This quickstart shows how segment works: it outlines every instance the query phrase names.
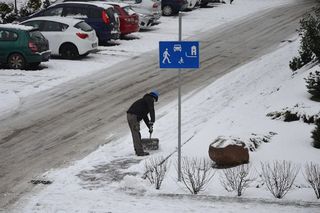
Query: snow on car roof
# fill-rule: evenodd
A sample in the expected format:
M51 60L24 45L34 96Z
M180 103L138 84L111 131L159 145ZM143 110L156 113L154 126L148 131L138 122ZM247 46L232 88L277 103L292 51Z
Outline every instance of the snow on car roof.
M22 24L29 21L40 20L53 21L67 24L72 26L78 23L83 21L83 20L67 17L51 16L44 16L40 17L37 17L29 19L23 22L22 23Z
M13 29L18 29L22 30L27 31L34 29L32 26L26 26L15 24L0 24L0 27L10 29L8 28Z
M118 5L118 6L123 8L124 7L125 7L130 5L125 3L119 2L105 1L107 2L103 2L105 3L113 5Z
M90 2L74 1L67 1L69 2L65 2L52 5L52 6L56 5L71 4L69 3L74 4L85 4L89 5L98 6L104 8L104 9L113 8L113 6L111 6L111 5L104 2L96 2L98 1Z

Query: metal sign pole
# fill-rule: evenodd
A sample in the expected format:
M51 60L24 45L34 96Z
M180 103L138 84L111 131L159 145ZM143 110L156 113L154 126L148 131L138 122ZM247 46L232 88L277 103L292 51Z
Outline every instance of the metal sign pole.
M181 179L181 69L179 69L178 76L178 180L180 183ZM183 40L182 39L182 14L183 13L179 12L179 41Z
M17 0L15 0L14 3L14 11L17 16L18 11L17 6Z
M177 155L178 153L177 165L178 181L180 182L182 178L182 169L183 165L181 154L182 156L181 129L181 116L181 98L182 76L182 69L199 69L199 41L182 41L182 14L184 13L179 12L179 41L159 41L159 61L160 69L178 69L177 83L178 85L178 138Z

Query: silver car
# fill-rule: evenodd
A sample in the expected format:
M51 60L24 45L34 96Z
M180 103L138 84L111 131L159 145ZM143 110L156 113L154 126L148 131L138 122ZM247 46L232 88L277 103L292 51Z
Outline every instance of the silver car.
M139 14L140 22L140 28L143 29L149 28L152 26L160 23L159 19L160 19L162 13L161 8L161 0L121 0L119 1L124 2L128 4Z

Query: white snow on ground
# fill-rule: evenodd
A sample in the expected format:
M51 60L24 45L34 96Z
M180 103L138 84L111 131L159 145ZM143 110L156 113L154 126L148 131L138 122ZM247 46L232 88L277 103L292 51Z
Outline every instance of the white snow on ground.
M182 143L186 142L182 150L182 156L208 158L208 148L210 143L219 136L232 136L246 140L254 134L267 135L271 132L276 133L269 142L261 145L256 152L250 153L251 166L256 175L261 171L260 162L271 162L275 160L288 160L301 167L293 188L282 200L275 199L261 183L260 177L243 194L243 200L238 199L234 193L226 192L221 185L219 179L222 171L216 171L215 175L206 190L195 196L190 196L183 184L177 182L177 173L175 167L177 156L175 152L169 159L171 166L160 190L155 190L153 185L141 178L144 172L144 162L152 157L161 156L165 157L176 151L177 141L177 103L173 102L160 109L156 109L157 119L154 136L160 138L160 151L154 151L150 157L136 157L133 153L133 147L129 133L123 138L113 140L88 156L67 168L51 171L38 178L53 181L53 184L46 186L36 186L34 192L20 200L13 212L160 212L304 212L319 212L320 205L312 190L307 184L303 176L303 167L306 162L320 162L319 150L312 148L310 134L315 126L298 121L289 123L269 118L266 114L275 111L280 111L286 107L293 108L297 103L299 112L311 115L319 113L319 103L311 101L306 89L304 78L312 71L319 70L319 65L306 67L300 70L294 76L287 63L297 54L300 39L295 35L292 43L282 43L275 52L264 56L222 77L198 93L183 97L182 106ZM14 73L18 76L25 74L21 79L27 79L25 84L18 87L16 94L26 96L31 91L44 89L46 76L40 76L39 87L23 92L25 85L35 84L37 78L26 78L29 74L49 72L61 82L66 77L61 73L54 76L53 67L66 65L72 74L72 67L80 69L80 65L87 66L89 58L82 63L53 60L45 64L50 68L35 72L15 71L9 70L3 72ZM141 40L121 41L121 46L101 48L106 49L90 58L100 68L104 66L103 53L110 53L109 49L120 50L127 45L131 47L132 52L128 52L129 57L145 50L130 45L136 42L157 37L153 44L143 46L157 48L157 39L175 39L176 28L172 27L171 36L164 33L158 38L155 31L136 34ZM269 1L267 6L265 1L253 0L236 1L234 5L224 5L210 9L213 16L220 12L226 15L234 7L241 7L244 15L249 6L256 10L270 6L270 2L276 4L284 1ZM93 71L82 68L75 76L87 74ZM8 91L15 90L11 82L11 88L6 90L6 97L13 94ZM162 24L157 27L160 32L163 23L171 19L165 17ZM142 131L143 136L149 136L145 127ZM201 10L196 10L189 15L200 14ZM298 206L304 202L308 202L311 206ZM15 103L19 99L7 98ZM238 14L231 16L241 17L239 9ZM224 20L220 17L211 20ZM121 56L115 56L112 61ZM214 21L212 25L219 24ZM6 77L2 82L11 77Z
M278 50L273 53L260 58L226 75L195 95L184 99L182 105L182 141L187 142L183 147L183 156L208 158L207 152L210 143L217 137L221 135L248 138L251 133L266 135L271 131L277 133L269 143L262 144L256 152L251 153L251 164L257 175L260 171L260 162L271 162L275 160L289 160L302 168L296 180L293 188L282 201L275 199L261 183L261 179L257 179L243 195L244 200L238 200L235 194L226 192L221 185L219 179L222 172L218 170L206 190L200 193L200 199L195 196L183 197L176 194L189 194L182 183L177 183L177 173L175 167L177 157L176 153L170 157L171 165L165 180L160 190L155 190L153 185L141 178L144 172L144 163L149 157L136 157L133 152L130 135L103 146L93 153L68 168L49 172L40 178L55 181L52 185L45 187L37 186L38 192L22 199L15 212L198 212L305 212L319 212L320 205L311 189L307 184L302 174L304 162L320 162L319 150L315 149L311 146L310 132L315 127L299 121L288 123L277 120L272 120L265 115L273 110L279 110L302 102L304 107L319 113L319 104L309 100L310 96L306 91L304 79L310 71L319 70L319 65L309 69L302 69L296 75L292 75L292 71L288 68L288 61L297 53L298 40L293 43L281 45ZM177 119L177 108L176 103L172 103L167 106L157 110L158 120L155 127L155 136L160 138L161 147L159 151L154 151L151 157L170 155L176 149L177 141L176 129ZM310 206L298 207L302 201L318 203ZM147 136L147 129L143 129L142 135ZM275 202L270 205L263 202Z

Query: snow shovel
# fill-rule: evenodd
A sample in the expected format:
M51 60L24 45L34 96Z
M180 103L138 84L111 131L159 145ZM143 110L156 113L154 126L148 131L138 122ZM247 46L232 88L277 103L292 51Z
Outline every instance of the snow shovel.
M150 137L149 138L143 138L141 139L142 145L144 150L158 150L159 148L159 139L157 138L152 138L151 135L152 137L152 133L150 133Z

